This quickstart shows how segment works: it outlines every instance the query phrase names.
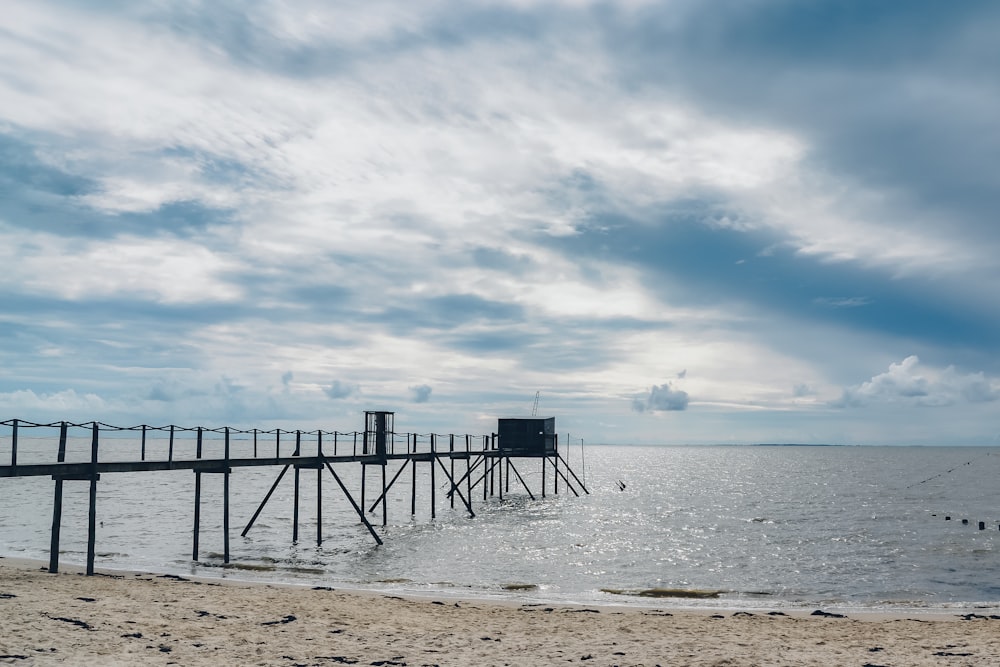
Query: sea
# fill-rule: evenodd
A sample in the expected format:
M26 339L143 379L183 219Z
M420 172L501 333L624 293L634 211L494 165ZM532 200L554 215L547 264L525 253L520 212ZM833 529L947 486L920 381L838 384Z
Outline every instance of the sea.
M482 485L473 490L473 518L458 498L452 508L444 473L437 469L434 492L435 516L431 516L431 481L428 464L417 465L415 508L412 469L399 474L382 505L365 514L384 544L378 546L329 472L301 469L298 541L293 543L295 473L290 471L276 484L280 467L235 468L230 477L230 564L223 563L222 475L203 474L199 561L191 560L195 476L190 470L102 474L97 493L96 567L453 598L484 598L524 602L749 609L960 610L1000 608L1000 449L987 447L765 446L661 446L581 445L560 451L590 493L575 494L547 468L545 497L539 459L515 459L514 464L525 485L513 475L484 499ZM50 477L0 478L0 555L48 561L54 484ZM89 483L66 481L63 502L60 563L82 565L86 562ZM51 459L52 439L19 439L19 463ZM353 499L360 499L362 465L342 462L334 467ZM135 458L135 440L103 441L101 461ZM380 466L367 466L367 505L371 507L382 484ZM68 460L87 460L89 439L73 438ZM273 486L273 492L246 536L240 534ZM0 462L9 462L11 438L0 438ZM150 443L150 457L162 456L163 439ZM318 479L323 499L320 529L317 525ZM392 480L400 464L389 463L386 477Z

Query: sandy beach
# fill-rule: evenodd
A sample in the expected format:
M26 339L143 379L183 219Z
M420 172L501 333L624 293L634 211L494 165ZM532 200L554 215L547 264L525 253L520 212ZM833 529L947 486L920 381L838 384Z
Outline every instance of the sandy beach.
M837 616L759 611L702 612L669 608L573 607L445 599L408 599L382 594L182 578L174 575L105 572L88 578L69 566L54 576L36 562L0 558L0 664L33 665L433 665L834 665L1000 665L1000 620L987 614L944 614L901 617L872 614Z

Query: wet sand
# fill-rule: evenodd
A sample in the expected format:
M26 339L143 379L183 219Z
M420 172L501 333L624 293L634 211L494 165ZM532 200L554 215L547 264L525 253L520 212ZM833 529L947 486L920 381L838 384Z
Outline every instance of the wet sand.
M785 612L691 611L664 606L658 609L501 603L477 600L403 598L384 594L182 578L171 575L107 572L87 578L70 566L53 576L37 562L0 558L0 664L31 665L410 665L532 665L844 665L1000 665L1000 617L981 614L849 614L844 617Z

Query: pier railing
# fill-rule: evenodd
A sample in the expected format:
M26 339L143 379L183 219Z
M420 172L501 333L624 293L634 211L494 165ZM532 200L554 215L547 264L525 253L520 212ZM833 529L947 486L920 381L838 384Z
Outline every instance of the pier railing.
M291 429L244 429L229 427L200 427L142 425L123 427L94 421L78 423L64 421L45 423L11 419L0 422L0 476L23 476L32 474L35 465L53 464L129 462L173 464L208 459L237 459L245 461L273 462L287 457L313 457L321 455L328 459L360 461L373 454L364 450L364 432ZM389 432L387 436L387 455L392 457L449 452L475 454L495 449L495 438L490 435ZM47 470L37 469L38 474L52 474ZM151 468L139 465L138 470Z

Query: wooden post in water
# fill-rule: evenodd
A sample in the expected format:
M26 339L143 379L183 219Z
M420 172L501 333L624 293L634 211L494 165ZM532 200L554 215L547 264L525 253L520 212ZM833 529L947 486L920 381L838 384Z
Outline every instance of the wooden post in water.
M298 539L300 487L300 470L296 464L294 471L293 519L293 534L292 539L293 543L297 543ZM301 443L301 430L296 430L296 441L295 450L292 456L299 456Z
M469 434L465 434L467 471L466 476L468 501L471 505L472 495L471 468L471 452Z
M542 497L545 498L546 496L546 463L547 457L543 455L542 460Z
M88 544L86 573L88 577L94 575L94 564L96 552L96 502L97 484L99 477L97 470L99 443L99 429L97 421L92 423L92 431L91 462L92 468L90 480L88 523Z
M384 459L381 465L382 497L382 504L383 512L382 525L387 526L387 500L385 496L387 492L386 479L386 469L387 465Z
M230 429L226 426L225 431L224 456L225 454L225 467L223 480L224 488L224 513L223 520L224 542L224 563L228 564L230 561L230 540L229 536L230 530L230 478L231 470L229 466L230 452Z
M171 424L169 433L168 458L168 463L172 463L173 459L174 444L174 440L175 426Z
M432 433L430 436L430 447L431 451L430 466L430 483L431 491L430 495L431 511L431 517L432 519L436 518L436 492L435 469L435 462L437 458L436 453L436 436ZM414 463L414 469L416 466Z
M194 507L192 561L199 561L200 515L201 485L201 471L195 471ZM203 429L198 426L196 440L196 458L201 460L203 448Z
M416 515L416 497L417 475L417 466L415 460L411 462L411 510L411 517ZM417 444L417 437L415 433L412 449L412 453L416 454Z
M362 463L361 489L360 492L360 505L363 509L365 506L366 488L366 484L367 472L368 464L363 462ZM363 521L364 519L363 515L362 517Z
M14 473L16 476L18 437L18 419L14 419L12 425L12 440L11 461L11 465L14 469Z
M53 510L53 514L50 537L50 558L48 572L53 573L58 573L62 502L63 490L63 478L54 475L55 484ZM65 461L66 451L67 432L68 428L67 424L64 420L60 426L60 433L57 457L57 461L61 463Z
M147 425L142 425L141 446L141 460L145 462L146 454L146 445L147 429Z
M317 467L317 514L316 518L317 524L317 546L321 545L323 540L322 535L322 480L323 470L322 463L323 459L322 440L322 431L317 429L317 453L320 463Z
M450 475L453 480L455 475L454 468L455 464L454 461L454 457L449 456L450 464ZM454 434L449 434L449 453L454 452ZM454 494L453 492L449 494L450 500L450 505L453 510L454 506ZM432 461L432 469L434 467Z
M558 460L557 458L553 458L554 473L553 477L554 481L554 492L557 496L558 492L559 471Z

